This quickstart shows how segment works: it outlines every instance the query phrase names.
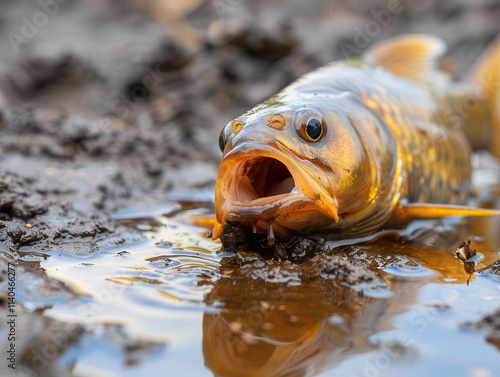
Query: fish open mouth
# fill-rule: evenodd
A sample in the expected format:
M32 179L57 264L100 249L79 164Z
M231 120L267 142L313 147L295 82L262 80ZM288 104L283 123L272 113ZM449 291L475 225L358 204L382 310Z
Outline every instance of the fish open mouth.
M236 201L243 204L254 205L261 205L275 200L292 193L292 191L299 192L295 181L290 171L283 163L276 159L268 157L261 157L248 160L239 168L239 181L236 185L234 192Z
M307 163L309 170L314 171L315 167L307 161L269 146L256 145L252 143L243 143L228 153L224 158L219 168L215 195L216 213L217 220L212 235L214 239L221 237L223 224L227 222L241 223L256 227L260 231L266 231L271 223L286 228L296 225L301 228L307 227L307 224L296 224L302 221L298 214L300 212L314 212L321 213L329 219L336 222L339 220L336 200L323 189L315 177L322 173L318 171L312 175L308 174L302 165Z
M316 182L305 174L298 164L289 158L275 152L266 156L250 156L246 159L238 162L230 168L231 186L227 193L227 219L233 221L246 221L250 222L259 220L272 221L282 214L300 210L304 211L319 210L323 212L330 210L334 219L338 219L335 204L327 202Z

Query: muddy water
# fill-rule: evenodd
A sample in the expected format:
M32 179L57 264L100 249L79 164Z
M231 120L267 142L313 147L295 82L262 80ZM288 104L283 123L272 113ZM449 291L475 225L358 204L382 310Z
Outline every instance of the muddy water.
M330 243L331 252L313 257L300 264L284 260L264 259L250 250L237 255L219 253L220 244L207 239L207 229L192 225L189 218L210 212L211 203L191 202L188 210L178 210L174 216L149 216L145 213L116 214L116 218L125 225L134 227L147 235L147 242L125 249L118 247L88 258L75 257L51 252L23 255L24 263L38 263L48 277L65 285L74 296L21 295L19 299L27 310L63 322L83 325L87 332L58 355L57 362L62 368L70 366L73 375L135 376L140 375L191 376L418 376L426 375L461 376L496 376L500 365L499 350L487 340L487 335L463 324L476 322L500 307L499 275L477 273L470 275L453 254L460 242L470 237L484 258L477 268L481 269L500 259L500 218L466 219L451 219L435 222L419 221L398 232L385 232L368 240ZM117 335L109 336L110 328L119 329L120 336L134 341L127 346ZM482 187L484 192L491 192L491 185ZM485 184L489 175L483 175L481 182ZM180 207L186 208L187 195Z

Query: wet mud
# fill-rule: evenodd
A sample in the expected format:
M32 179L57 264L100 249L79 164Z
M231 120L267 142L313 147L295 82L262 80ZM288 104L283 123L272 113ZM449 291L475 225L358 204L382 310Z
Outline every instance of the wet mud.
M499 31L500 2L402 1L398 12L388 14L386 1L329 1L313 5L298 1L270 1L96 2L73 0L48 11L33 1L0 4L0 139L0 316L8 315L7 273L10 262L16 265L17 367L19 375L41 376L91 375L96 372L116 376L155 375L238 376L426 375L438 370L444 374L494 376L498 369L500 281L498 219L456 219L433 223L422 222L356 242L330 242L300 238L268 245L267 235L254 235L251 230L233 224L219 243L206 238L210 229L193 225L195 217L213 215L213 188L219 160L218 134L225 124L303 74L330 61L357 55L370 43L404 32L426 32L444 38L451 48L443 67L460 78ZM499 167L485 158L486 167L478 163L476 197L498 208ZM471 272L455 255L455 250L469 237L484 258ZM47 13L47 24L37 28L33 19L38 11ZM380 30L372 36L364 29L369 22L377 22ZM12 376L2 356L0 376ZM2 319L0 344L5 345L6 326Z

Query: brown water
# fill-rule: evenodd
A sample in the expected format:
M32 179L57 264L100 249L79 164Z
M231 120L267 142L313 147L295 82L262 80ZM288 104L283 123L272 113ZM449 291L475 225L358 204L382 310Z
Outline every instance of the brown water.
M461 241L471 237L484 259L477 267L482 269L500 258L500 218L452 219L435 222L414 222L405 230L380 236L365 242L330 242L334 256L318 256L300 265L288 261L266 260L251 252L240 255L218 254L220 244L207 238L205 229L193 226L186 221L190 216L209 212L211 203L193 201L174 217L118 214L120 220L147 233L148 242L125 250L119 247L86 259L54 253L24 255L25 264L38 263L48 276L63 283L79 294L71 296L19 292L19 299L27 310L65 322L84 324L91 331L58 355L58 363L63 366L73 364L73 375L126 376L162 375L169 376L371 376L495 376L500 374L500 351L485 339L485 334L462 324L476 321L500 307L500 287L498 277L474 274L470 276L453 253ZM351 262L369 278L354 281L355 274L343 276L323 274L317 266L336 256ZM104 336L103 324L116 324L127 337L149 345L130 361L130 350L111 336ZM485 195L495 188L497 171L480 172L479 182Z

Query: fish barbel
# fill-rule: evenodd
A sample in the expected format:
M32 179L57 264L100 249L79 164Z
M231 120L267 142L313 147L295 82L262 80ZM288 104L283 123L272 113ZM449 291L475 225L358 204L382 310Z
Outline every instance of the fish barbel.
M223 155L217 178L215 191L216 221L212 238L220 238L225 223L244 224L259 233L268 233L270 244L277 238L286 239L294 235L319 236L330 239L349 238L370 234L389 224L403 223L415 218L435 218L460 215L490 215L498 212L464 206L469 198L471 169L470 159L473 148L488 148L498 156L500 147L500 39L496 40L474 68L467 82L454 84L445 73L437 69L439 61L446 51L444 42L434 37L423 35L405 35L377 44L366 52L360 60L334 62L305 75L266 101L228 123L221 132L220 145Z

